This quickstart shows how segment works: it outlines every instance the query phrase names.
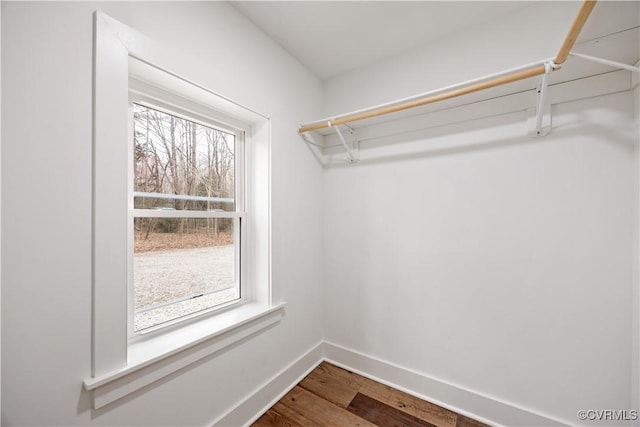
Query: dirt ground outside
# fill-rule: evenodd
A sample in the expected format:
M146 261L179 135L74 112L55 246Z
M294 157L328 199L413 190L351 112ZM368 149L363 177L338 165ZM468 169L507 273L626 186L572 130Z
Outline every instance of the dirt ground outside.
M134 255L134 266L135 329L139 330L239 298L239 291L235 276L235 248L230 234L221 234L217 237L200 234L184 234L181 239L179 235L168 233L152 233L147 240L136 237Z

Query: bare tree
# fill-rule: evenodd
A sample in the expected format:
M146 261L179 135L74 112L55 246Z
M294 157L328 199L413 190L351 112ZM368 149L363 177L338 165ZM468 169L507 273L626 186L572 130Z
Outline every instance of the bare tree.
M235 135L143 106L137 105L134 108L134 156L135 168L134 191L183 195L197 195L211 197L234 198ZM210 210L224 208L223 203L208 201L204 203L179 199L164 199L160 198L155 199L136 201L136 207L145 208L202 209ZM181 218L177 227L181 237L186 232L197 232L198 220L187 221ZM157 221L148 220L139 222L139 226L145 229L145 239L156 225ZM207 221L206 227L209 234L212 230L217 238L219 230L218 221Z

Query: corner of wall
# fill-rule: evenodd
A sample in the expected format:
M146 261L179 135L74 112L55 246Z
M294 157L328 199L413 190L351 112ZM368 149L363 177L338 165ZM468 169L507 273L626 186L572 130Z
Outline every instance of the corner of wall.
M514 404L419 372L408 369L390 362L331 343L324 342L325 358L328 362L349 370L457 413L491 425L510 426L557 426L570 425L570 423Z
M323 359L324 351L324 342L320 342L282 370L271 378L229 411L211 423L212 426L230 426L249 425L253 423L278 401L315 368L316 368Z

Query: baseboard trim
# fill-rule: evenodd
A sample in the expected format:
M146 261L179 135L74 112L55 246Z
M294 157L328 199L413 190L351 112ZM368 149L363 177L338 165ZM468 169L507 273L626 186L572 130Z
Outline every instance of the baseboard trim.
M286 367L234 407L216 420L211 425L218 427L233 427L250 425L255 421L278 401L306 376L322 362L324 354L324 343L320 342Z
M211 424L217 427L227 427L247 426L253 423L323 361L330 363L458 413L493 426L567 426L571 423L473 390L385 361L333 343L320 342L286 367L251 394Z
M324 359L328 362L392 387L458 413L464 415L493 426L565 426L571 423L489 396L447 382L394 364L329 342L324 342Z

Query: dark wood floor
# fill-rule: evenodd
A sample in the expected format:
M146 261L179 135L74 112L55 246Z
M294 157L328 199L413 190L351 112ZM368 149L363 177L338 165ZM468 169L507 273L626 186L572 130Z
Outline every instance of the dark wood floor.
M337 426L341 427L356 426L403 427L431 426L444 427L485 427L486 425L382 384L376 382L330 364L323 362L259 419L252 425L257 427L278 426L300 427L317 426Z

